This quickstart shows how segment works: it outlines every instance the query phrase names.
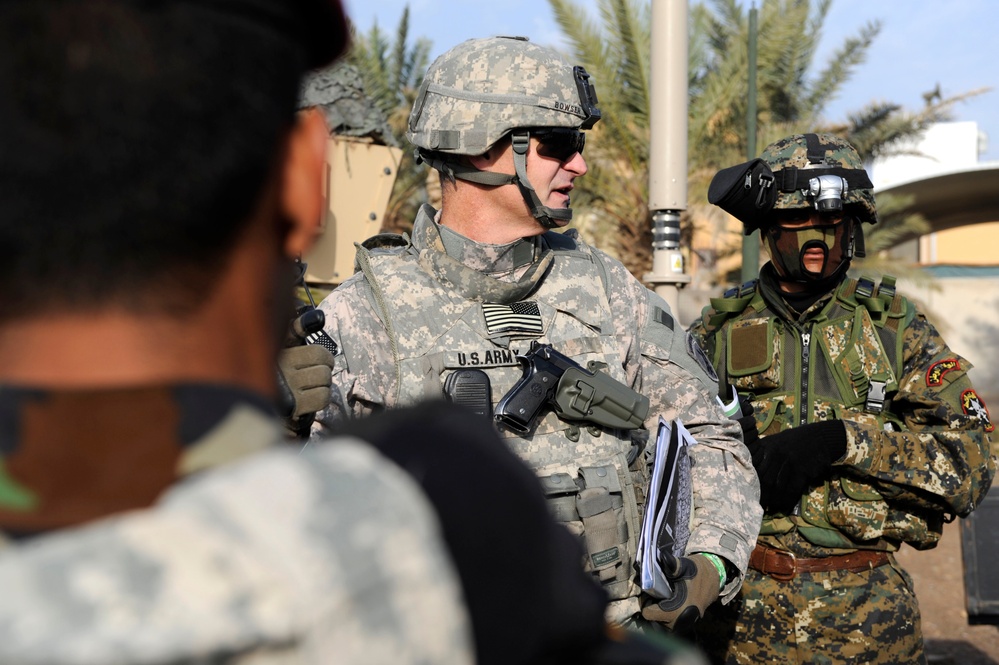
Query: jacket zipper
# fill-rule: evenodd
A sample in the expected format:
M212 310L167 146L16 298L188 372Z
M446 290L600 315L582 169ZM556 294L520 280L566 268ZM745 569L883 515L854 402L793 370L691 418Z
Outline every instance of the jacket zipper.
M808 408L809 404L808 395L808 387L810 364L810 341L811 335L808 330L801 330L800 335L802 346L802 365L800 382L799 409L799 426L806 424L808 421Z
M808 423L808 410L810 406L808 396L808 389L810 365L810 326L805 329L799 329L800 337L802 345L802 361L800 383L799 406L799 427ZM801 499L795 506L792 511L792 515L800 515L803 499Z

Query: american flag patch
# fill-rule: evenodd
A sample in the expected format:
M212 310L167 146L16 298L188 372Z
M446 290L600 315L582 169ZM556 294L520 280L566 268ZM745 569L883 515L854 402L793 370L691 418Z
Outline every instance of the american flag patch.
M508 305L489 303L483 303L482 307L487 329L490 334L516 332L539 334L543 333L543 326L539 308L536 302L527 301Z

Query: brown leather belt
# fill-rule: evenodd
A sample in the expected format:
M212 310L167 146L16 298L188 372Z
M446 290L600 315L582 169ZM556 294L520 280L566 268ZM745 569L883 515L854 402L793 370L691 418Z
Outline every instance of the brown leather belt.
M862 550L847 554L824 557L799 557L790 552L776 549L758 543L750 555L749 563L750 567L779 581L788 581L794 578L796 574L836 570L844 570L854 572L869 570L889 562L889 555L886 551Z

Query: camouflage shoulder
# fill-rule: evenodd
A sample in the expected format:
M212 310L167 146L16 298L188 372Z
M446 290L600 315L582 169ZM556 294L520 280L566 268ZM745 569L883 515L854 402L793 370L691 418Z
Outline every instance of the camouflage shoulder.
M471 661L470 633L457 577L442 541L432 507L411 478L358 439L339 439L303 451L275 450L194 477L172 489L156 507L40 538L4 550L0 558L0 662L76 663L84 653L88 662L216 662L252 646L263 654L280 651L296 662L308 654L337 653L338 663L370 663L372 644L387 654L407 654L402 662L467 663Z
M355 274L362 272L365 263L378 256L391 255L399 255L407 251L412 245L411 239L408 234L384 233L379 233L355 244L356 249L353 268Z
M861 306L868 310L874 324L878 327L888 326L896 331L903 328L916 317L917 313L914 303L896 290L896 277L886 274L881 276L880 280L871 275L863 274L858 277L845 279L841 286L837 288L837 299L850 308Z
M710 298L709 304L702 309L701 316L690 328L691 333L703 338L708 335L713 334L728 320L744 312L758 295L757 280L750 280L738 286L733 287L725 291L720 297Z

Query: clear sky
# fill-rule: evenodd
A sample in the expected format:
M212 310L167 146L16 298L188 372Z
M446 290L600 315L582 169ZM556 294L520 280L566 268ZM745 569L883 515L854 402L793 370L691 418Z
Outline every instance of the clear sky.
M999 160L999 35L999 2L989 0L833 0L815 63L824 64L840 44L868 21L880 20L883 28L868 52L867 61L858 67L838 98L831 100L827 107L828 120L840 120L872 101L893 101L915 111L924 105L922 94L939 85L944 97L984 87L992 90L954 107L954 120L975 121L988 136L988 144L981 160ZM431 59L464 39L496 35L526 35L533 41L558 47L565 44L546 0L345 0L347 11L362 33L375 22L392 35L406 4L410 5L410 35L430 38L433 44ZM575 0L596 19L596 0Z

